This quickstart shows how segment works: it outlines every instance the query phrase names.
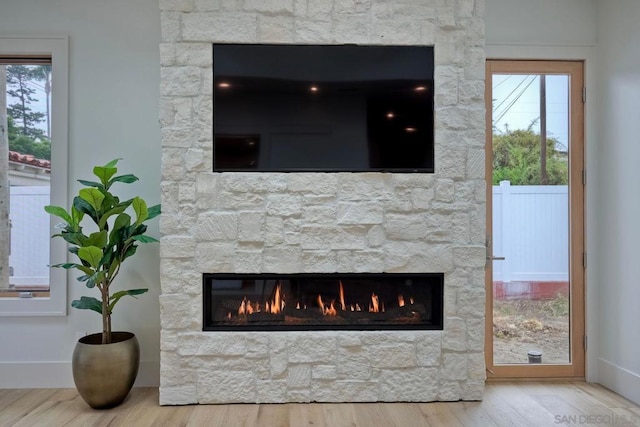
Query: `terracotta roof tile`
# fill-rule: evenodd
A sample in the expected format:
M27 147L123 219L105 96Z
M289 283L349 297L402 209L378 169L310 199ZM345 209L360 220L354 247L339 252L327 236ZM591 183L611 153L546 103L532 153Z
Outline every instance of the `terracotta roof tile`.
M9 151L9 160L13 162L34 166L50 170L51 168L51 164L50 160L38 159L34 156L29 154L24 154L17 152L13 151Z

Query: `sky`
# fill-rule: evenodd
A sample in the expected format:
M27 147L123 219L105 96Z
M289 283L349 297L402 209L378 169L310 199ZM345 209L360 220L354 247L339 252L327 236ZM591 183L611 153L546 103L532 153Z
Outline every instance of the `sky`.
M533 121L537 120L533 128L537 134L540 130L540 80L539 75L497 74L493 76L493 99L494 111L493 115L494 125L499 131L504 131L506 124L511 130L522 129L527 129ZM567 75L546 75L547 136L556 138L559 142L558 150L565 151L568 146L568 108L569 79Z

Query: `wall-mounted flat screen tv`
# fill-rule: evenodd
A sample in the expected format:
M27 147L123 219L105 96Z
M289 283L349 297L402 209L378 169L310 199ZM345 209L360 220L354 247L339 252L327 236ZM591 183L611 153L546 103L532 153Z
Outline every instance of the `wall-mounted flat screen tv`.
M430 173L434 171L434 63L433 46L300 45L215 44L213 48L214 122L213 171L306 172L352 171L419 172Z

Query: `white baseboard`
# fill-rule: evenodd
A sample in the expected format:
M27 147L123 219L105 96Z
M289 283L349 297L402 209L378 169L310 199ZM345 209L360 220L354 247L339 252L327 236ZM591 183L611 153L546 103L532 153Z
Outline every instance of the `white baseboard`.
M598 380L597 382L613 391L634 402L640 405L640 375L619 366L602 358L598 358Z
M71 362L0 362L0 389L25 388L74 388L74 385L71 366ZM134 387L159 387L159 361L141 361L137 378Z

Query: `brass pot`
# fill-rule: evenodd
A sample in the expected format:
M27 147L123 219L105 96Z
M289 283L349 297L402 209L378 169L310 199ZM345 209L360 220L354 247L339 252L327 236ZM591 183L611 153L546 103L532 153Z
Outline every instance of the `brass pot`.
M93 408L97 409L114 407L119 404L125 399L133 385L137 375L139 364L139 344L134 334L127 332L112 332L112 344L101 344L102 338L102 333L88 335L80 339L77 343L73 353L72 366L74 382L79 393L86 403Z

